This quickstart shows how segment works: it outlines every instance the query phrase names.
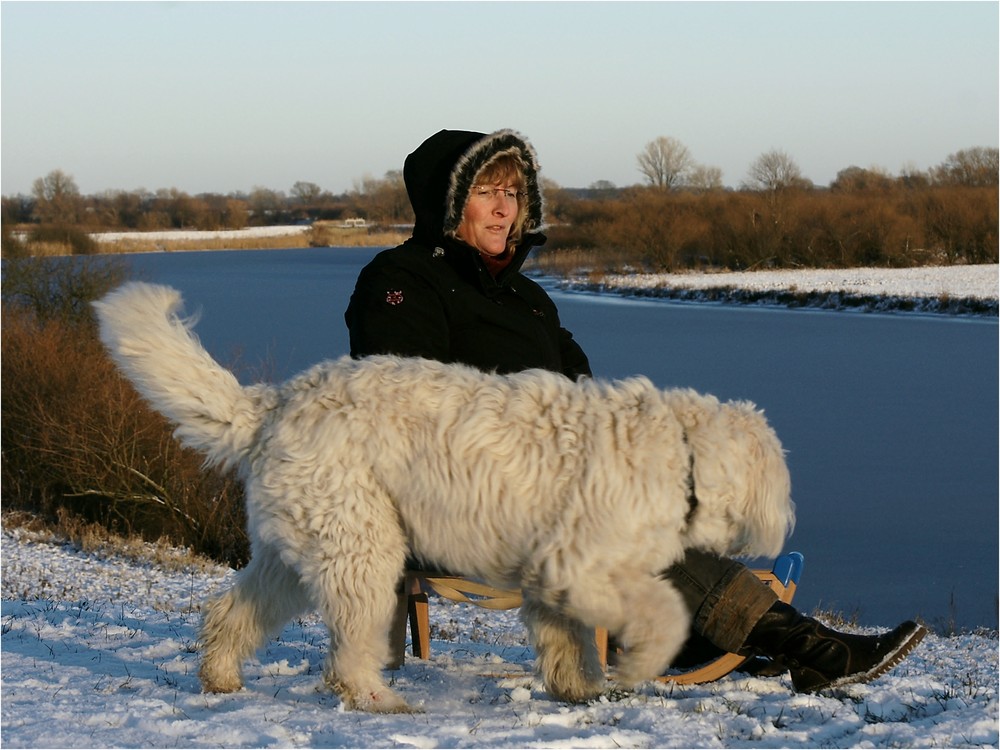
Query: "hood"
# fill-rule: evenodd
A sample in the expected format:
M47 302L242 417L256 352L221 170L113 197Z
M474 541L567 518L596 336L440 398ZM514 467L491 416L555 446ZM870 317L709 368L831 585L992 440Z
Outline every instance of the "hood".
M405 159L403 174L408 196L415 214L414 238L436 243L456 230L461 222L467 198L476 174L482 166L498 153L512 151L518 152L526 165L525 183L527 218L525 234L542 230L544 205L538 181L538 163L534 150L525 138L513 130L505 129L488 134L470 131L442 130L426 140Z

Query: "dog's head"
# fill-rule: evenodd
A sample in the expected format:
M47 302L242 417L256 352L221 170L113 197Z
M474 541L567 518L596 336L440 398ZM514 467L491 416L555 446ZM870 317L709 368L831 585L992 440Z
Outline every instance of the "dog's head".
M750 402L721 403L713 397L699 395L692 391L675 391L668 396L684 430L689 451L693 496L686 546L710 550L725 555L773 556L780 553L786 538L794 526L794 504L791 499L790 477L781 443L761 412Z

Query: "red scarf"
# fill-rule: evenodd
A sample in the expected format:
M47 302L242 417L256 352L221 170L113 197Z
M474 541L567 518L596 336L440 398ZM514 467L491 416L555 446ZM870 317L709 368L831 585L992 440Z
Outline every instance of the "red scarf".
M497 256L492 256L482 253L479 254L492 277L496 278L502 270L506 268L513 261L513 253L506 249L504 252Z

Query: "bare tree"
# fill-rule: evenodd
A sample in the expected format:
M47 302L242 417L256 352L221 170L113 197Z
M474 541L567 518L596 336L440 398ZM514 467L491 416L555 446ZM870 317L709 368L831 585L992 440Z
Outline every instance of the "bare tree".
M970 186L985 186L998 184L998 163L1000 163L1000 151L996 148L975 147L964 149L952 154L940 165L932 170L933 177L937 182Z
M830 185L830 189L834 191L851 192L878 190L888 190L893 186L894 180L885 170L877 167L865 169L853 165L839 171L835 179Z
M910 188L925 188L930 182L930 177L928 173L917 168L915 164L908 162L900 171L899 178L899 183L904 186Z
M377 179L367 174L360 182L355 179L354 188L351 196L358 212L371 223L396 224L412 222L412 215L401 170L391 170L386 172L383 179Z
M312 182L296 181L290 191L291 197L303 205L308 206L315 204L322 193L320 186Z
M612 181L605 179L601 179L591 183L588 187L588 197L603 199L610 199L616 197L619 192L618 188Z
M27 223L31 221L35 205L35 200L30 196L22 194L18 194L14 196L2 196L2 223L5 228L20 223Z
M675 138L662 136L647 144L645 148L637 156L638 170L644 175L651 186L664 190L671 190L682 184L688 171L695 165L688 148Z
M773 149L758 157L749 167L747 186L753 189L774 191L795 186L801 186L806 183L796 162L784 151Z
M722 180L722 173L721 168L699 164L695 164L690 170L686 180L687 186L696 191L704 192L722 189L723 185Z
M57 169L51 172L43 178L36 179L33 185L33 195L36 201L36 212L41 222L65 223L70 224L78 222L81 201L80 193L73 177Z
M255 224L262 225L273 223L275 218L281 213L285 203L285 197L283 193L260 186L255 186L251 189L248 201L248 207Z

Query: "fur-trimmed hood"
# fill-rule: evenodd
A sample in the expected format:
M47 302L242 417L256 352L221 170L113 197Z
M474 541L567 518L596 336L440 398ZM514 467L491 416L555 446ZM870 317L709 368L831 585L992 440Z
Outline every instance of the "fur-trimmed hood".
M481 167L497 154L505 152L517 152L526 165L525 188L527 195L527 217L525 233L539 232L543 227L544 203L538 179L538 164L535 151L525 137L510 129L502 129L489 134L469 131L442 130L426 140L405 159L403 174L408 195L415 214L414 238L434 243L453 233L461 223L466 202L475 176Z

